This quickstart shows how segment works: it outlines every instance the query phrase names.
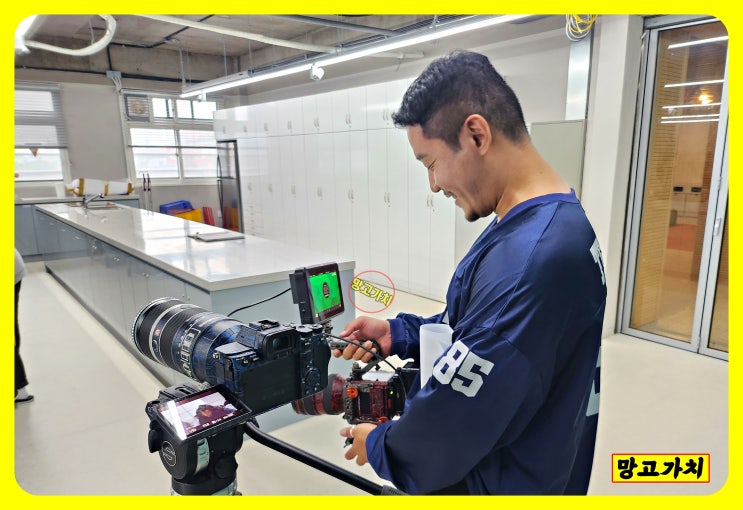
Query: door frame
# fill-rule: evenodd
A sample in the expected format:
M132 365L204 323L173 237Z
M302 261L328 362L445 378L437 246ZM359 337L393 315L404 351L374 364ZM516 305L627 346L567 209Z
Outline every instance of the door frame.
M710 188L710 195L703 244L703 250L696 296L691 341L687 342L629 327L635 286L634 282L638 261L638 247L648 158L656 75L659 36L662 31L721 21L715 18L683 17L675 16L650 19L646 21L643 37L645 41L642 58L642 72L639 90L636 130L628 206L621 288L623 293L618 314L618 328L621 333L647 340L722 359L728 359L728 353L707 347L708 343L722 240L723 228L719 228L719 236L715 230L715 222L719 220L722 227L727 206L728 190L727 151L729 50L727 56L713 166Z

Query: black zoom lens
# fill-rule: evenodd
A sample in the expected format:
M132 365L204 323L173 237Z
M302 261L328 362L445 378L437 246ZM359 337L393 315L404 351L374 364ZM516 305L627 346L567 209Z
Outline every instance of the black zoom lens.
M292 408L297 414L308 415L333 415L342 414L344 410L343 395L346 379L337 374L330 374L328 377L330 382L324 390L292 402Z
M132 330L132 338L138 350L148 358L201 382L218 383L215 373L213 357L211 355L216 348L232 340L244 325L238 321L184 302L174 298L160 298L145 306L135 319Z

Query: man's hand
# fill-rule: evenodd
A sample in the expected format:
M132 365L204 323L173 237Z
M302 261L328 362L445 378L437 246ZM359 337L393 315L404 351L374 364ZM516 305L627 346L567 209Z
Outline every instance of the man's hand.
M352 460L355 456L357 465L365 465L368 461L365 442L369 433L376 428L376 425L368 423L362 423L341 429L340 434L343 437L349 438L353 441L344 455L347 460Z
M376 319L363 316L355 319L346 325L345 329L339 334L340 337L357 342L362 342L361 345L367 349L372 350L373 344L368 339L375 339L383 352L379 353L383 357L389 356L391 349L391 336L389 323L385 320ZM356 345L349 343L347 347L342 351L338 350L333 350L333 356L338 357L342 356L345 360L352 360L361 361L365 363L370 361L374 356L372 353L360 348Z

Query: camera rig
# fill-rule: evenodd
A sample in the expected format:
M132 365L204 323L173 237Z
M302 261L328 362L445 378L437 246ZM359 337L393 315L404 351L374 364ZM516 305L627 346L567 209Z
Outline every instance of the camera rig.
M241 448L244 434L264 445L366 492L379 495L404 494L392 487L378 485L275 438L260 430L255 420L256 416L284 404L312 397L328 386L328 364L330 357L330 319L344 311L338 266L332 263L298 269L289 277L294 301L299 307L302 324L283 324L267 319L246 324L173 298L161 298L146 305L135 319L132 330L133 343L143 355L188 376L203 385L183 384L161 389L157 399L147 403L145 410L150 420L148 443L151 454L157 451L172 480L171 493L185 495L237 494L235 453Z

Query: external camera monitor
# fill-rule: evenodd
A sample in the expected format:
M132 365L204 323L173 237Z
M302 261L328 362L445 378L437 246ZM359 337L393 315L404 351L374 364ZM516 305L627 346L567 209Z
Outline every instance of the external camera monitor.
M339 269L337 263L329 263L297 269L290 277L293 298L295 303L299 305L300 319L303 324L317 324L322 323L342 313L344 309Z
M250 414L249 409L224 388L219 385L196 393L152 406L148 411L155 418L172 433L173 437L183 442L211 436L217 433L248 421Z

